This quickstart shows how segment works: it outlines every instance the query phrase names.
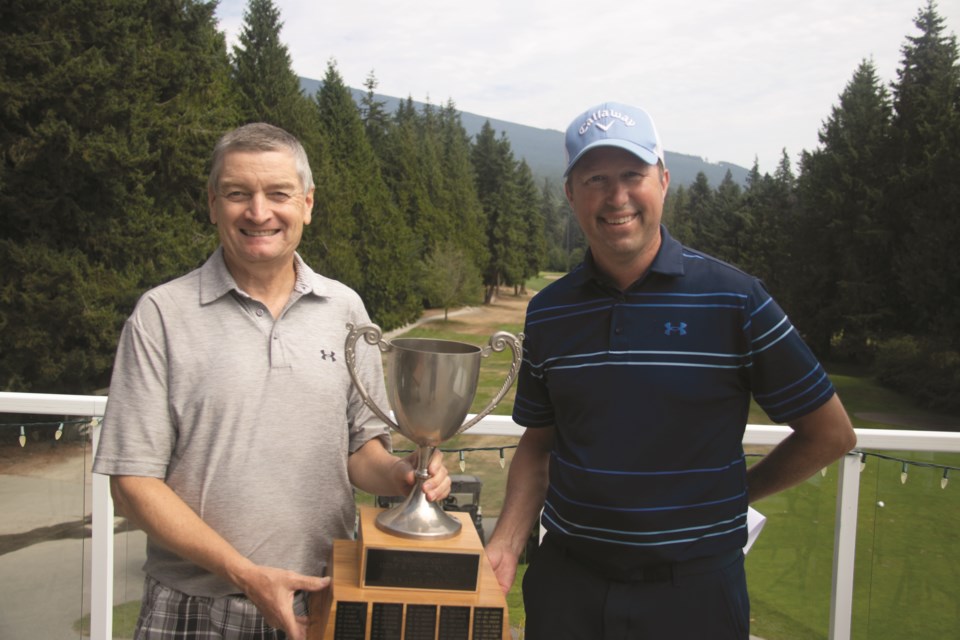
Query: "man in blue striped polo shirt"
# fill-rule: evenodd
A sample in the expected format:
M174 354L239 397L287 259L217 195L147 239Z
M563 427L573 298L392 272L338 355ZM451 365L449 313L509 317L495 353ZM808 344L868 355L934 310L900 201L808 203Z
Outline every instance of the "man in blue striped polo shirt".
M657 129L645 110L608 102L578 115L566 132L566 195L590 246L582 264L533 298L527 312L523 360L513 418L526 428L511 465L505 506L486 550L505 591L515 578L518 557L541 508L546 537L523 580L527 638L672 638L747 639L749 632L749 606L743 562L748 503L799 483L855 447L856 435L828 376L759 279L674 241L660 221L669 178ZM748 471L741 444L752 396L776 422L789 424L794 432Z

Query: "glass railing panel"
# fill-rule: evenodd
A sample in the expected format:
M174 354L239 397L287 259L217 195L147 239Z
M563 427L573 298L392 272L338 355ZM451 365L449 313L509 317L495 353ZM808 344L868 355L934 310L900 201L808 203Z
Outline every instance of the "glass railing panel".
M960 628L960 506L960 471L955 471L956 478L949 478L950 468L960 468L960 454L900 451L866 455L860 481L852 637L861 640L902 640L906 638L955 638ZM946 486L942 487L945 470L948 474Z
M113 577L114 583L113 638L132 638L140 608L140 604L143 588L144 575L142 568L146 558L146 535L123 518L117 518L114 539L114 564Z
M834 463L802 484L760 501L753 506L767 518L761 533L746 557L746 570L751 603L751 634L760 638L783 640L821 640L828 637L832 575L834 529L838 471L838 465ZM754 463L759 458L749 457L748 464Z
M66 420L62 424L45 416L16 420L11 414L0 414L0 520L0 638L41 638L52 640L81 639L89 607L90 475L91 450L87 420Z

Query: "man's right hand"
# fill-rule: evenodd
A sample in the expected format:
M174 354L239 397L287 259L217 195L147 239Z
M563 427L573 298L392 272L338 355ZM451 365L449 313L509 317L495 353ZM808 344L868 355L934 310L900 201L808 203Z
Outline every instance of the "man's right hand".
M305 640L307 619L293 614L294 593L299 590L311 592L327 588L331 579L301 575L291 571L257 565L237 551L195 513L162 479L150 477L112 476L111 481L112 494L119 514L123 514L139 526L157 543L234 584L251 600L271 626L285 631L291 640Z
M328 588L330 581L329 577L316 577L299 574L292 571L256 565L252 565L238 581L245 594L258 609L270 626L284 631L290 640L306 640L308 618L301 616L296 616L294 612L294 596L297 591L313 592Z

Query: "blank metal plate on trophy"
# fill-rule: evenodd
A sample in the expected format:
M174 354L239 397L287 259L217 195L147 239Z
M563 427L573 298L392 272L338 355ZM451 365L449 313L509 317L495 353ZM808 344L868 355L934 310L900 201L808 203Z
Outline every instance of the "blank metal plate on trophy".
M360 507L360 540L335 540L331 585L327 590L313 595L310 602L309 640L502 640L510 638L506 600L483 550L479 536L467 513L451 513L464 524L457 536L429 542L407 540L381 531L373 522L381 509Z
M395 588L476 592L479 586L479 573L483 553L480 540L471 521L470 526L461 528L464 534L425 544L419 540L399 537L383 531L375 525L375 517L379 511L371 508L361 508L359 532L361 550L359 567L361 588Z

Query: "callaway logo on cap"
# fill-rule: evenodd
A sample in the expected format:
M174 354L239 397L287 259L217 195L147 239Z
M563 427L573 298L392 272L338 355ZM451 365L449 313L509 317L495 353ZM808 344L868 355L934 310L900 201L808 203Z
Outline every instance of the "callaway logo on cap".
M663 150L658 133L651 117L642 109L612 102L602 104L588 110L573 120L566 132L565 145L567 165L564 175L565 179L579 159L591 149L603 146L617 147L626 150L649 164L665 163Z

